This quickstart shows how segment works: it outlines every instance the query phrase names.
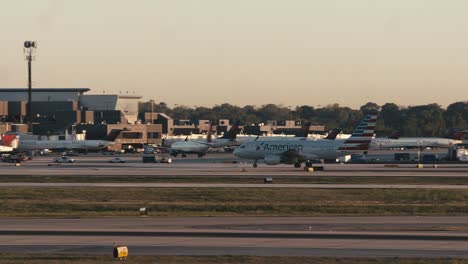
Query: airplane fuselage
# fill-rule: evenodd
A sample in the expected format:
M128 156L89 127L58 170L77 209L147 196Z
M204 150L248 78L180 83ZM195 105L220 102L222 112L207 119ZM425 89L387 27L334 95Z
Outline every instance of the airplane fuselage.
M214 139L210 142L203 141L199 140L185 141L173 142L170 148L170 151L173 155L178 154L196 154L203 155L207 153L210 148L220 148L235 145L235 140L218 138Z
M394 139L382 138L374 138L371 142L370 149L375 150L383 149L402 148L422 148L431 147L448 148L455 144L461 143L463 141L458 140L442 138L432 137L409 137L405 138Z
M109 146L113 145L113 142L101 140L20 140L18 147L20 151L27 150L55 149L74 149L93 150L97 150L105 148Z
M269 156L279 156L288 151L294 151L300 154L305 160L322 159L334 159L349 154L349 151L343 151L338 149L344 144L345 140L285 140L268 140L266 141L257 141L245 143L239 148L234 151L235 155L241 158L259 160Z
M182 154L193 154L204 155L209 150L210 146L210 144L193 141L180 141L182 142L177 142L173 143L170 149L170 153L173 155Z

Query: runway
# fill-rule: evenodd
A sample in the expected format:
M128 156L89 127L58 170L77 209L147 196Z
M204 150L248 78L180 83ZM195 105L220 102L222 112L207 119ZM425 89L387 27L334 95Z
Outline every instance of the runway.
M261 218L251 217L209 217L207 218L116 218L84 219L54 219L8 218L0 219L0 247L2 252L58 253L73 254L110 254L113 241L128 246L131 254L138 255L239 255L284 256L381 257L457 257L468 258L468 231L429 231L438 226L466 228L468 217L265 217ZM373 231L359 229L363 226L371 226ZM408 228L420 231L394 231ZM298 230L297 226L306 227L306 230ZM280 230L271 230L273 226L280 227ZM270 226L266 231L261 228ZM241 231L238 226L244 226Z
M113 242L128 246L131 255L230 255L352 257L453 257L468 258L468 217L443 216L439 217L342 217L160 217L122 218L118 217L100 218L0 218L0 252L11 253L111 254ZM324 164L325 171L306 172L288 165L269 166L261 163L255 170L250 164L235 159L231 154L210 154L202 159L175 159L172 164L143 164L140 155L125 155L126 164L108 164L109 156L90 155L76 157L77 162L73 164L51 164L51 157L40 157L16 167L7 163L0 163L0 174L13 182L0 182L0 188L26 187L43 188L57 187L70 188L78 187L95 188L288 188L337 189L468 189L468 182L464 183L464 176L468 181L468 164L440 164L437 168L429 167L419 169L413 164L406 164L395 167L386 167L382 164ZM374 184L348 184L344 183L316 184L277 183L267 184L261 183L266 176L276 178L319 176L370 177L400 176L448 177L460 177L459 184ZM46 179L50 176L85 177L103 178L103 182L68 182L68 178L61 182L15 182L14 176L36 177ZM260 183L209 183L197 182L197 178L218 178L258 178ZM162 182L116 182L116 177L132 177L136 176L160 177ZM177 177L194 179L189 182L165 182L164 179L176 179ZM114 177L112 182L106 182L105 177Z
M316 164L324 167L324 171L307 172L300 168L295 168L291 165L271 165L259 164L259 168L252 168L252 164L235 158L232 154L209 154L203 158L182 158L174 159L173 164L164 164L160 163L152 164L141 162L141 155L123 155L128 163L120 164L109 163L111 156L98 155L94 154L75 157L77 163L67 164L58 164L52 163L52 157L37 157L31 161L23 162L18 168L14 164L0 162L0 176L35 176L39 177L48 176L111 176L115 177L122 176L175 177L235 177L239 178L246 177L255 177L262 178L268 176L276 177L307 176L339 176L350 177L359 176L363 177L370 176L398 176L457 177L468 177L468 164L439 164L437 168L433 168L433 165L427 165L423 168L416 168L416 164L400 164L394 167L387 167L383 164Z

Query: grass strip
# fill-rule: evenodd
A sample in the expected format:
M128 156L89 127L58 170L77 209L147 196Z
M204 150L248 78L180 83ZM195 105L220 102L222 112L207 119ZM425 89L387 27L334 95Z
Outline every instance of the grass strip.
M48 188L26 187L0 188L0 216L5 217L13 216L58 217L128 216L135 216L140 207L149 207L151 216L311 216L334 215L468 215L468 190L393 189L313 189L291 188L266 189L258 188L107 188L99 187L87 188L55 187Z

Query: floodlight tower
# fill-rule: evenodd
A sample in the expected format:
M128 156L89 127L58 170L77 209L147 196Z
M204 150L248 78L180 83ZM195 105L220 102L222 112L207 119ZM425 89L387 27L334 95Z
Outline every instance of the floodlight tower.
M32 71L32 67L31 66L32 62L35 58L34 56L36 51L37 45L36 41L25 41L24 43L23 50L25 55L28 62L28 96L27 111L27 115L26 119L29 125L29 130L32 131L32 118L33 120L32 113Z

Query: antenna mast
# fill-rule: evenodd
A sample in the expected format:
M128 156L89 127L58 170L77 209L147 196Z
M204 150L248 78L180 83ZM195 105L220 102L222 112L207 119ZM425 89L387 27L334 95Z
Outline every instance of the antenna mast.
M32 132L32 119L33 121L32 111L32 62L35 58L35 55L34 57L36 51L37 45L36 41L25 41L24 43L23 50L25 55L28 62L28 97L27 110L27 114L26 119L29 125L28 128L29 131Z

